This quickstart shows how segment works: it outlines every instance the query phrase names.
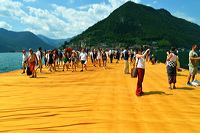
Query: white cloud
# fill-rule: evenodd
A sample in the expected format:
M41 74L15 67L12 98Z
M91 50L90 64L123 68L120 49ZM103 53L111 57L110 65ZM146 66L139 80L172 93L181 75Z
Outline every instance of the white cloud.
M54 9L54 14L60 18L61 18L66 21L70 28L68 28L68 32L73 34L76 35L80 33L97 22L105 18L114 10L126 2L131 0L109 0L108 0L109 4L102 3L87 5L80 7L77 11L76 9L68 8L54 4L52 6L55 10ZM139 0L132 0L134 2L138 3L141 1Z
M0 21L0 28L4 28L10 30L12 29L12 26L7 23L3 21Z
M97 22L105 18L115 9L130 0L108 0L109 4L103 3L99 3L87 5L81 7L76 9L70 8L65 7L60 5L52 4L52 9L43 9L31 7L25 7L21 2L17 2L12 0L1 0L0 3L0 14L3 14L8 17L20 23L25 27L24 30L27 30L31 31L36 34L43 34L49 37L56 38L65 38L72 37L78 34L79 34ZM139 0L131 0L137 3L141 1ZM25 0L28 1L36 1L34 0ZM70 1L74 3L74 0Z
M189 16L186 14L182 12L178 11L177 11L174 13L172 14L177 17L182 18L188 21L193 22L195 23L196 21L196 19L190 16Z
M8 17L8 15L11 19L15 19L19 16L21 16L25 15L25 12L21 9L23 5L22 3L10 0L1 0L0 3L0 12L2 16L4 16Z
M38 0L22 0L25 2L36 2Z

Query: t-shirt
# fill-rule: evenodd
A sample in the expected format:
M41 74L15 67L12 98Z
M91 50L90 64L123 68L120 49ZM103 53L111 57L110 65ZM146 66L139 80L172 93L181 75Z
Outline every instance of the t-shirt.
M137 66L135 67L145 69L145 58L136 58L136 64L138 62Z
M107 60L107 56L106 53L103 53L102 55L102 59L105 60Z
M105 52L108 59L109 56L109 52L108 51Z
M84 61L88 60L87 59L87 53L83 52L85 53L81 52L80 55L80 59Z
M22 63L25 63L28 59L28 58L27 54L23 54L22 61Z
M41 60L42 56L40 51L37 51L36 54L38 60Z
M91 50L90 55L92 58L93 56L93 52Z
M173 53L170 54L172 54L172 58L168 61L167 60L167 65L171 67L176 67L177 56Z
M194 51L192 50L189 52L189 66L198 67L198 60L191 60L190 58L194 58L198 57L198 54Z
M124 56L124 60L128 60L129 56L129 55L127 50L124 50L123 52Z
M113 54L115 52L113 50L109 50L109 55Z

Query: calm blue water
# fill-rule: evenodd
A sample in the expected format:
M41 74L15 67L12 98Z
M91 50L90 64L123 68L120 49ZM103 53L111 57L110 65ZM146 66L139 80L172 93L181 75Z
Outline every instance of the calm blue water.
M22 59L22 53L0 53L0 73L7 72L15 70L21 69Z

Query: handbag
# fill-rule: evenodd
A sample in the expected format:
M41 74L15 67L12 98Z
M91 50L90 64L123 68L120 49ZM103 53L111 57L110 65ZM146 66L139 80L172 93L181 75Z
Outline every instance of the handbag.
M31 73L30 68L31 67L27 66L26 72L28 76L32 75L32 71Z
M131 76L132 78L136 78L138 74L137 67L139 61L139 57L138 60L137 60L135 68L132 68L131 71Z

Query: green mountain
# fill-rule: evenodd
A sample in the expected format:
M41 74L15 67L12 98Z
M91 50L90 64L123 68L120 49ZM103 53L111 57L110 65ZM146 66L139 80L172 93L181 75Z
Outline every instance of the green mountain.
M65 43L65 41L69 42L70 41L69 37L68 39L52 39L47 37L43 35L37 35L38 37L46 43L50 45L55 47L59 47Z
M39 49L37 48L42 47L44 49L54 49L55 47L49 45L44 42L34 34L30 32L16 32L5 30L7 29L0 28L0 52L9 52L22 51L20 50L24 49L28 50L26 49L32 48L34 50Z
M68 43L66 43L64 47L68 45L77 46L77 47L83 44L87 46L107 46L111 47L122 46L132 46L136 44L142 45L146 44L147 45L162 47L169 47L173 46L178 47L190 48L191 44L200 42L200 26L196 24L187 21L183 19L172 16L167 10L163 9L159 9L157 10L151 7L139 4L134 3L129 1L114 11L104 20L100 21L85 31L81 34L75 37Z

